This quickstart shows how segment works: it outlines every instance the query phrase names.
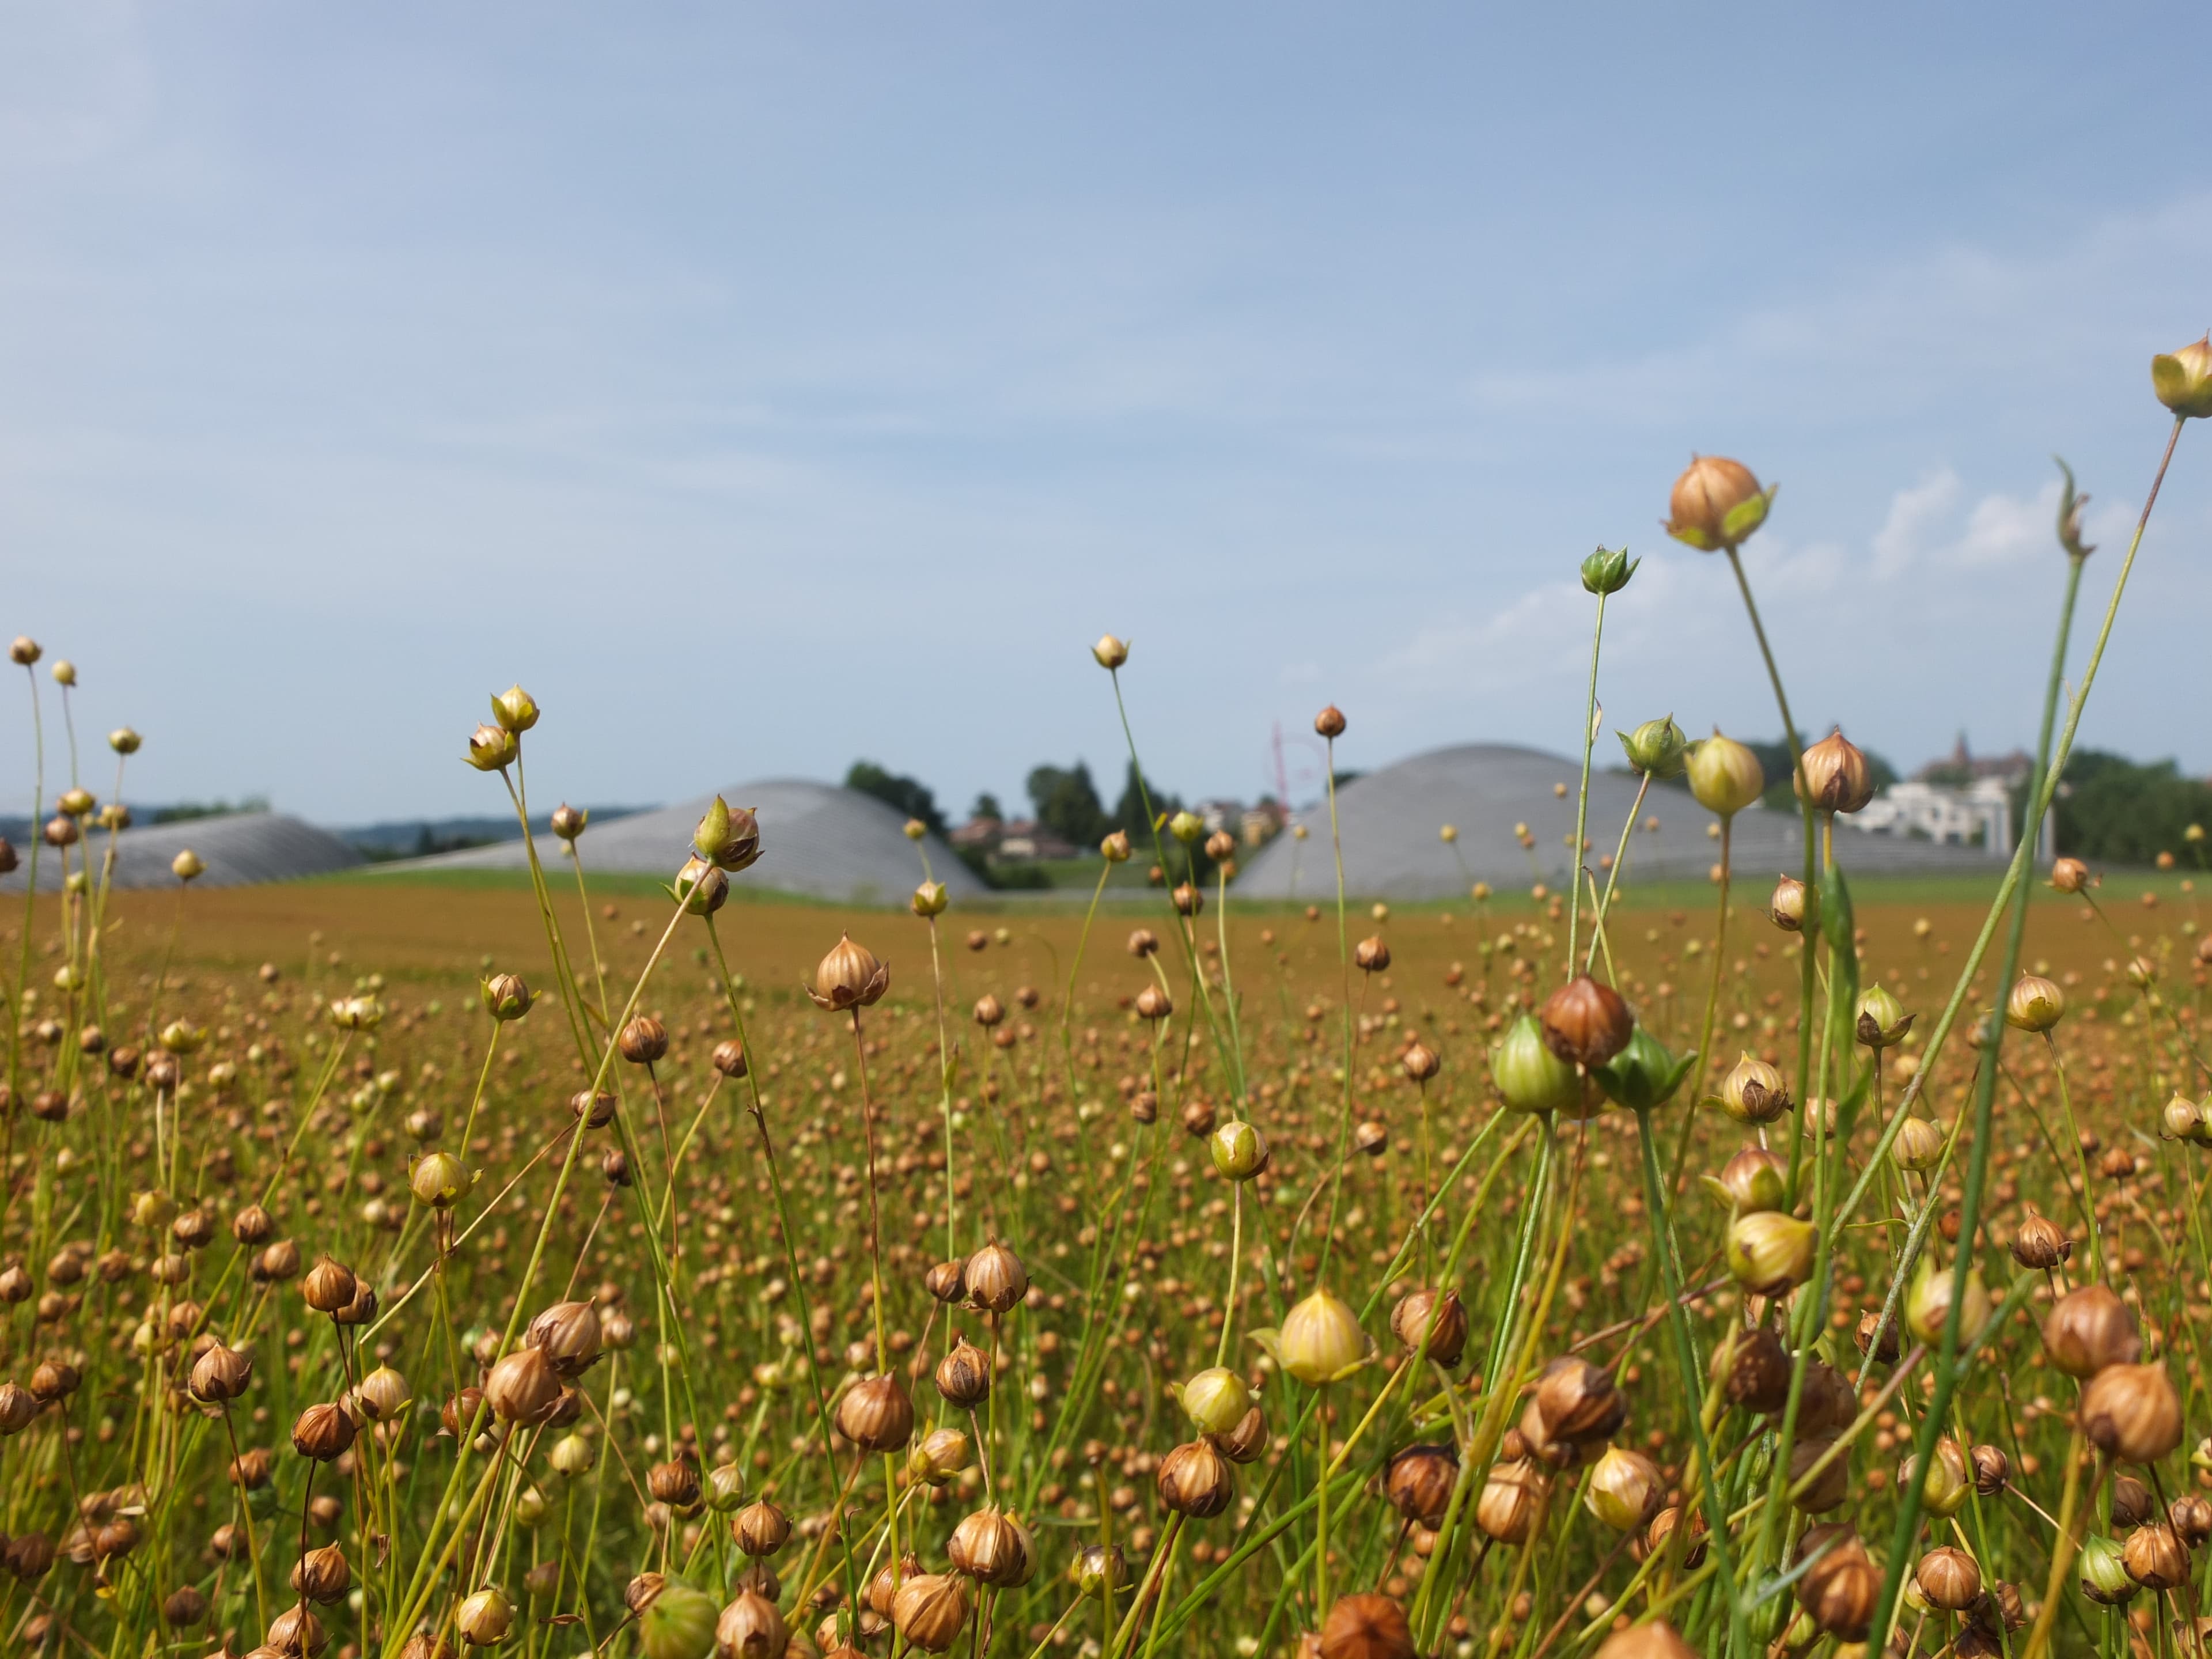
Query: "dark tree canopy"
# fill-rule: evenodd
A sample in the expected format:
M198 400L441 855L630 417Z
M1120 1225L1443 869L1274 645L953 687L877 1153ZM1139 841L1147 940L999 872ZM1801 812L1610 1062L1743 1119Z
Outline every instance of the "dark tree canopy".
M908 817L919 819L933 832L943 833L946 823L930 789L914 778L896 775L874 762L861 760L852 764L844 781L844 787L885 802Z
M2148 865L2163 851L2191 862L2192 848L2186 833L2191 824L2212 826L2212 785L2181 775L2172 759L2142 764L2106 751L2081 750L2070 757L2056 803L2057 851L2100 865ZM2014 791L2015 811L2024 805L2025 787Z
M1029 775L1026 786L1039 823L1079 848L1091 848L1115 827L1099 798L1087 764L1079 760L1072 769L1062 769L1050 764L1037 766Z

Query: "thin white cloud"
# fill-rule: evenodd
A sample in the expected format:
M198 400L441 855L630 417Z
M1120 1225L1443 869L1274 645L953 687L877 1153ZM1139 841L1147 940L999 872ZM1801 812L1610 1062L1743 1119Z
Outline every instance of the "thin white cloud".
M1931 527L1948 518L1954 509L1963 486L1954 471L1945 466L1914 485L1899 490L1893 496L1888 514L1873 538L1874 571L1882 580L1894 579L1921 561Z
M1873 575L1885 582L1925 574L1932 568L1979 570L2022 564L2049 553L2055 546L2055 520L2061 486L2055 478L2027 497L1996 490L1984 495L1961 513L1966 489L1957 473L1946 465L1894 495L1883 523L1871 541Z
M1977 502L1953 551L1960 564L1976 568L2020 563L2051 549L2056 544L2055 518L2061 488L2054 479L2029 501L1997 492L1988 495Z

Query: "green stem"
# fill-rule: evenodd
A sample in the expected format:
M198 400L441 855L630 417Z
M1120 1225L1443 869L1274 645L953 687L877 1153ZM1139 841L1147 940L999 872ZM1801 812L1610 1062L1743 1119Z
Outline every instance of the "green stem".
M1704 1084L1711 1071L1711 1044L1725 954L1725 940L1732 877L1732 816L1721 819L1721 848L1719 893L1713 932L1712 959L1708 993L1700 1028L1698 1057L1689 1099L1692 1115L1704 1097ZM1681 1159L1678 1155L1673 1173L1676 1183L1680 1179ZM1687 1141L1687 1127L1686 1123L1684 1146Z
M945 1011L945 989L936 919L933 915L927 919L930 945L937 1027L942 1127L945 1139L947 1256L949 1260L961 1255L957 1237L954 1117L951 1085L953 1066Z
M1334 737L1327 738L1327 784L1336 890L1336 916L1341 984L1340 1029L1342 1045L1343 1097L1327 1227L1313 1287L1325 1289L1331 1263L1344 1167L1346 1160L1353 1115L1354 1035L1346 889L1334 760Z
M1316 1539L1315 1557L1316 1626L1326 1618L1329 1607L1328 1559L1329 1513L1328 1494L1330 1455L1328 1411L1328 1389L1325 1384L1317 1390L1317 1403L1315 1416L1316 1425Z
M1663 1291L1686 1400L1696 1401L1701 1392L1701 1376L1682 1299L1681 1287L1648 1109L1636 1112L1648 1223L1659 1261ZM1726 1516L1718 1493L1717 1471L1701 1412L1691 1411L1693 1447L1702 1474L1698 1494L1705 1516L1710 1546L1720 1567L1720 1582L1733 1586L1736 1581ZM1731 1646L1739 1651L1749 1652L1749 1631L1741 1597L1731 1592L1728 1596ZM1686 1538L1687 1516L1680 1521Z
M1788 1200L1793 1208L1796 1198L1811 1056L1813 1018L1816 987L1816 948L1820 912L1819 890L1814 806L1804 772L1803 744L1790 708L1782 680L1735 545L1730 544L1726 552L1766 669L1791 755L1803 837L1802 882L1805 891L1805 920L1800 937L1800 1011L1796 1092L1797 1098L1788 1180Z
M1232 1331L1237 1318L1239 1279L1243 1251L1243 1195L1244 1182L1231 1182L1232 1216L1232 1238L1227 1295L1224 1308L1222 1328L1218 1341L1214 1364L1217 1367L1224 1366Z
M815 1352L810 1301L798 1258L788 1202L759 1089L757 1068L749 1061L745 1074L750 1100L749 1109L757 1133L776 1211L779 1236L784 1252L787 1280L799 1302L801 1342L824 1456L832 1444L827 1394ZM712 914L705 917L711 946L741 1046L751 1054L743 1011ZM858 1607L860 1591L847 1528L842 1524L842 1501L832 1515L837 1523L832 1530L840 1545L849 1606ZM825 1533L823 1547L826 1550L830 1534Z
M592 956L599 1000L597 1011L603 1024L606 1018L607 1000L604 964L597 943L595 924L592 916L587 887L581 865L580 847L574 840L565 842L575 878L589 949Z
M555 973L559 981L562 1008L569 1021L579 1055L588 1069L598 1057L553 908L529 820L525 791L522 780L519 736L513 777L502 768L498 775L508 793L520 827L534 896L538 907ZM609 1027L609 1046L611 1050L613 1027Z
M1592 641L1576 825L1570 860L1570 929L1563 980L1574 975L1581 896L1583 860L1586 833L1591 758L1598 719L1597 682L1607 594L1601 590L1596 595L1597 601Z
M1640 774L1638 792L1623 828L1601 898L1595 909L1591 942L1585 955L1583 973L1589 974L1601 939L1605 937L1605 927L1631 838L1652 779L1648 772Z
M1217 937L1221 964L1223 1006L1228 1024L1231 1053L1235 1063L1233 1080L1240 1109L1249 1102L1237 1002L1233 985L1230 943L1226 923L1228 873L1225 866L1218 866Z
M2070 1093L2065 1066L2052 1030L2044 1034L2057 1083L2062 1115L2081 1182L2077 1201L2082 1215L2093 1277L2100 1280L2105 1277L2100 1230L2089 1195L2094 1192L2087 1152L2083 1146L2070 1102ZM2003 987L2008 995L2011 983L2008 980Z
M2028 812L2007 879L1983 931L1985 939L2016 891L2038 842L2043 815L2050 809L2150 516L2180 434L2184 417L2177 417L2115 584L2101 627L2055 752L2052 735L2062 690L2072 614L2084 561L2071 557L2040 728L2037 763L2030 779ZM2005 1024L2000 1016L1990 1020L1986 1051L1980 1058L1974 1104L1974 1138L1960 1204L1960 1243L1954 1267L1953 1294L1936 1370L1934 1394L1916 1437L1916 1456L1925 1468L1958 1382L1957 1353L1966 1292L1992 1140L1991 1121ZM1901 1492L1893 1541L1874 1627L1886 1632L1902 1587L1907 1547L1918 1524L1923 1493L1916 1481ZM2014 914L1998 979L1998 1007L2017 973L2028 907L2023 893ZM1975 963L1963 970L1954 1002L1967 990Z
M35 670L27 663L26 668L33 713L34 743L34 791L28 836L28 855L18 969L10 1009L8 1055L8 1083L19 1099L23 1088L20 1070L21 1043L24 1016L23 999L28 984L42 830L44 758L43 726Z

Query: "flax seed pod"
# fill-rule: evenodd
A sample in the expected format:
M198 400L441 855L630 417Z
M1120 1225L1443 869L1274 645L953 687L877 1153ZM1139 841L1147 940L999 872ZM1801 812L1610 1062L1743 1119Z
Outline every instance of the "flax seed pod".
M594 1303L587 1300L557 1302L538 1314L526 1329L525 1340L526 1346L539 1351L557 1376L570 1381L586 1372L599 1358L602 1337L599 1316Z
M1201 1438L1175 1448L1162 1459L1155 1479L1161 1502L1168 1509L1199 1520L1220 1515L1234 1499L1234 1483L1230 1464L1210 1442Z
M455 1617L457 1629L468 1645L480 1647L495 1645L503 1641L513 1628L514 1607L503 1591L493 1586L477 1591L464 1600Z
M2133 1314L2114 1292L2100 1283L2080 1286L2060 1299L2045 1317L2042 1334L2046 1356L2053 1365L2071 1377L2086 1381L2107 1366L2130 1364L2140 1356L2142 1343Z
M763 1498L744 1507L732 1517L732 1535L742 1553L757 1559L777 1553L790 1535L791 1523L787 1515L776 1504Z
M1268 1438L1263 1407L1255 1403L1235 1426L1225 1432L1207 1437L1232 1463L1246 1465L1257 1462L1267 1450Z
M988 1313L1004 1314L1022 1302L1029 1295L1030 1279L1018 1255L994 1239L965 1262L964 1278L968 1297L974 1304Z
M1356 1592L1341 1597L1331 1607L1322 1623L1317 1644L1320 1659L1415 1659L1416 1650L1407 1615L1398 1603L1383 1595Z
M2138 1527L2129 1536L2122 1548L2122 1562L2128 1577L2140 1587L2160 1592L2175 1589L2187 1581L2189 1575L2189 1555L2172 1526L2160 1522Z
M947 1559L954 1568L978 1583L1002 1589L1018 1588L1028 1582L1035 1570L1035 1549L1028 1533L1017 1521L998 1510L986 1508L966 1516L955 1528L946 1547Z
M1384 1496L1404 1519L1433 1528L1442 1522L1456 1482L1460 1465L1456 1448L1449 1444L1415 1444L1404 1448L1392 1456L1385 1468Z
M752 1589L741 1589L722 1610L714 1627L714 1645L723 1659L781 1659L790 1639L784 1619L775 1604Z
M1391 1328L1408 1353L1417 1352L1425 1339L1428 1358L1448 1370L1456 1365L1462 1356L1468 1333L1466 1309L1456 1291L1417 1289L1401 1299L1392 1314Z
M1523 1460L1496 1463L1490 1470L1476 1503L1476 1523L1486 1534L1498 1543L1515 1547L1528 1541L1538 1509L1549 1487L1547 1478L1532 1462Z
M2180 1401L2162 1364L2113 1364L2095 1372L2082 1390L2079 1411L2082 1432L2094 1445L2122 1462L2155 1464L2180 1444L2183 1430Z
M1656 1620L1615 1632L1596 1651L1595 1659L1698 1659L1695 1652L1665 1620Z
M869 1453L890 1453L905 1449L911 1437L915 1423L912 1404L896 1379L888 1375L879 1375L856 1382L839 1402L835 1415L836 1426L847 1440Z
M494 1364L484 1383L483 1397L495 1416L504 1422L533 1425L549 1421L560 1404L562 1394L561 1380L545 1355L536 1348L522 1348L505 1355Z
M2070 1260L2072 1243L2063 1229L2046 1217L2033 1213L2022 1221L2009 1248L2016 1264L2031 1271L2049 1271Z
M933 1379L941 1395L956 1408L973 1410L988 1397L993 1379L989 1358L964 1337L957 1338L954 1346L937 1367Z
M922 1574L906 1578L900 1585L893 1601L891 1621L900 1635L912 1646L933 1653L946 1651L956 1641L969 1614L968 1594L957 1577Z
M344 1597L352 1583L349 1567L341 1549L334 1544L306 1552L294 1565L289 1581L294 1590L309 1601L327 1606Z
M357 1286L356 1277L349 1269L325 1255L309 1270L301 1282L301 1294L308 1308L323 1314L333 1314L346 1308L353 1300Z
M1954 1546L1942 1546L1927 1551L1917 1565L1914 1579L1929 1604L1943 1611L1955 1613L1966 1612L1980 1601L1983 1587L1981 1571L1970 1555Z
M292 1444L301 1455L316 1462L331 1462L343 1455L351 1445L355 1437L354 1425L343 1409L335 1404L322 1403L308 1406L295 1419L291 1433Z
M1589 1070L1604 1065L1626 1047L1635 1030L1634 1018L1617 990L1580 974L1552 994L1543 1006L1540 1018L1545 1043L1558 1058Z

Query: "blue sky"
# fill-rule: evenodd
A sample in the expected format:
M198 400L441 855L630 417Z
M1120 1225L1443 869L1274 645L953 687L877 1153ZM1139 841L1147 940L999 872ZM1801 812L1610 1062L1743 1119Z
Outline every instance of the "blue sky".
M1136 641L1127 684L1152 769L1185 792L1264 787L1270 730L1341 704L1348 765L1470 738L1573 744L1589 623L1574 566L1599 541L1650 556L1614 616L1602 696L1613 726L1658 714L1763 736L1778 725L1723 566L1660 537L1668 483L1693 448L1735 453L1784 488L1751 559L1799 709L1911 765L1968 732L1991 750L2030 738L2061 569L2048 532L2057 451L2093 492L2099 609L2164 434L2146 363L2212 323L2212 185L2191 88L2212 35L2203 8L1029 6L0 4L0 632L27 631L80 663L87 731L128 720L148 735L131 793L150 800L255 793L328 822L495 806L498 791L456 760L487 692L520 678L545 705L533 787L580 800L665 800L751 775L836 775L857 755L920 774L955 808L1048 758L1118 769L1119 728L1086 643L1109 628ZM2212 433L2185 438L2085 727L2085 739L2212 769L2205 721ZM0 802L26 795L21 692L0 700Z

